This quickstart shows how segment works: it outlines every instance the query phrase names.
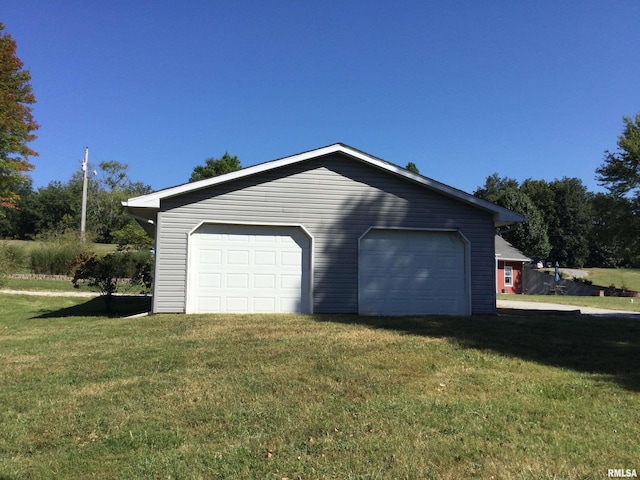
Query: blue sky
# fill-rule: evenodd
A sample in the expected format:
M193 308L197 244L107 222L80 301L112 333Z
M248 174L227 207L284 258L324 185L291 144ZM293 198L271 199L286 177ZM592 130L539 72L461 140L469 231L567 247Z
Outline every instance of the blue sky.
M519 180L579 177L591 191L601 190L593 178L606 150L614 150L623 126L622 117L640 113L640 56L637 49L640 29L640 1L514 1L280 1L60 1L0 0L0 19L18 44L18 55L30 70L37 102L33 112L41 127L32 147L41 154L31 175L37 188L56 180L65 181L79 169L85 146L89 147L90 164L112 159L129 165L130 177L159 189L186 182L194 166L228 151L246 166L341 142L401 166L413 161L424 175L472 193L493 172Z

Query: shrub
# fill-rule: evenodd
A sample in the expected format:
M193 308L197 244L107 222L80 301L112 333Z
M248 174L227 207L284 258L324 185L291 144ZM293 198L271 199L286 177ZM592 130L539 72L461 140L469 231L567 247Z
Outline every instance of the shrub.
M38 237L45 244L32 250L30 256L30 264L32 272L37 274L60 275L73 275L77 264L77 257L86 252L88 243L76 232L50 232L46 234Z
M85 282L89 287L97 287L105 304L106 312L111 313L113 295L117 290L119 283L126 281L131 285L139 285L148 291L152 284L153 259L148 252L114 252L101 257L91 254L83 254L78 257L79 262L72 281L74 286L78 288L80 282Z
M83 246L80 244L76 245L49 245L40 247L32 250L31 255L31 268L32 272L38 274L61 275L71 275L75 269L76 259L83 251Z
M0 245L0 250L2 250L2 261L3 263L10 273L14 273L22 269L25 265L25 259L26 257L24 248L18 245L15 245L4 243Z
M148 250L153 247L154 242L140 226L136 224L127 224L125 227L112 233L112 238L118 245L118 250Z
M18 246L4 243L0 243L0 286L4 286L7 277L12 274L18 271L22 268L24 260L24 249Z

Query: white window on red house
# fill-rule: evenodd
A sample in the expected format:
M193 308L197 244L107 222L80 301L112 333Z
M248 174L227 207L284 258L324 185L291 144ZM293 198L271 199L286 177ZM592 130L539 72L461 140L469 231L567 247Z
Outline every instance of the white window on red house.
M510 266L505 266L504 269L504 285L507 286L511 287L513 284L513 268Z

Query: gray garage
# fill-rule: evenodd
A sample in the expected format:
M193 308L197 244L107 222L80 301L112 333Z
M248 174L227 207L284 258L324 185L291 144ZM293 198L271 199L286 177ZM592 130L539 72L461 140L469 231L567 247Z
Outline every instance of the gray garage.
M495 312L494 227L524 220L520 215L345 145L337 144L254 166L225 175L178 186L128 200L124 206L156 240L153 312L222 313L298 312L303 313L357 313L370 315L465 314Z

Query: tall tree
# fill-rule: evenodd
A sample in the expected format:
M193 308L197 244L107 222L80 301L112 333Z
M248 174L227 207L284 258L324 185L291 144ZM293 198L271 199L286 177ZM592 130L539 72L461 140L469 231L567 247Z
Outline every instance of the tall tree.
M71 182L63 183L59 181L52 181L46 187L42 187L30 197L31 202L27 205L19 204L21 217L29 216L33 219L32 226L34 231L24 231L22 237L34 237L39 234L54 231L63 231L76 228L79 223L81 202L80 201L80 190L74 191L74 186Z
M221 175L242 169L241 163L237 156L230 156L228 152L226 152L220 159L210 158L206 160L204 165L195 166L188 182L193 182Z
M23 69L23 63L16 55L16 42L9 33L3 33L4 25L0 22L0 205L14 209L19 196L18 191L26 181L26 173L34 168L28 158L39 154L26 145L37 137L33 132L40 127L34 120L31 106L36 100L30 83L31 77L29 70Z
M486 179L485 185L477 189L473 195L519 213L525 217L525 222L516 225L502 236L527 255L546 257L551 249L548 237L546 224L540 211L526 194L520 190L518 181L506 177L501 178L495 173Z
M519 183L514 179L506 177L501 178L497 172L496 172L486 178L484 186L479 188L474 192L474 196L481 198L490 202L499 204L500 199L504 196L507 191L512 190L519 190Z
M640 234L630 222L634 215L634 210L637 210L640 205L634 205L635 201L624 197L617 197L611 194L597 193L592 198L591 205L593 216L593 223L591 231L589 248L590 252L588 265L610 268L628 266L640 266L640 259L634 252Z
M597 221L594 228L597 234L596 240L599 250L618 262L619 266L640 266L640 113L633 118L623 117L624 129L617 142L618 152L605 152L604 162L596 171L596 178L609 192L608 198L598 196L594 205L597 215Z
M115 161L104 161L99 163L100 176L97 182L93 182L95 191L90 195L88 203L88 227L96 236L97 241L105 243L112 243L115 236L122 237L122 230L127 230L140 228L134 220L123 212L121 202L131 197L151 192L151 187L141 182L133 182L128 175L128 165Z
M591 196L580 179L564 177L563 179L550 182L543 180L525 180L521 187L521 191L526 194L541 213L548 231L548 237L551 245L550 258L565 266L584 266L589 256L589 237L592 224L591 201Z
M627 117L623 117L624 127L623 133L618 138L617 144L620 149L614 153L607 151L605 153L604 163L596 170L596 179L604 186L615 196L635 195L636 196L640 195L640 114L636 114L635 120Z

